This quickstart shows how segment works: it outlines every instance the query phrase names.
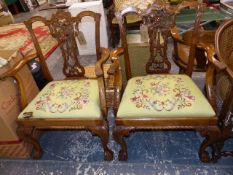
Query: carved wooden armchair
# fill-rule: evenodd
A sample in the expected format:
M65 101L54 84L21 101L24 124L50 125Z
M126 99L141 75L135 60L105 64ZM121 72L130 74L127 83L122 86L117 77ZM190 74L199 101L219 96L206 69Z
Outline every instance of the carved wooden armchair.
M25 22L33 40L44 75L49 82L39 93L31 103L27 104L25 98L25 89L20 78L14 74L28 61L24 60L16 67L5 76L13 76L18 81L21 97L21 106L23 110L19 116L17 121L19 125L17 132L20 138L33 145L34 151L33 158L40 158L42 154L42 150L38 141L33 136L33 132L42 129L69 129L86 130L100 137L103 147L105 160L111 160L113 156L112 151L107 147L109 132L108 134L107 111L105 96L105 90L104 75L102 65L109 59L109 53L108 49L102 48L99 47L99 28L100 14L89 11L82 12L75 17L71 17L70 12L58 11L57 13L52 15L51 20L47 20L44 18L39 16L33 17ZM67 79L64 80L54 81L50 73L39 44L38 39L33 30L32 25L39 21L45 24L48 28L52 36L58 40L64 62L62 70ZM94 19L96 28L97 52L97 61L94 68L95 75L90 78L85 76L86 70L79 62L78 48L76 42L76 37L79 31L79 26L82 21L83 17L89 17Z
M109 29L110 27L111 36L111 40L113 48L114 47L116 43L116 30L119 28L118 23L118 22L115 16L115 12L120 10L124 4L125 2L126 4L127 0L113 0L113 4L108 8L108 16L107 14ZM132 27L139 26L141 23L141 19L138 15L134 14L128 14L125 18L127 22L126 23L127 27Z
M208 44L214 44L214 37L215 31L206 31L197 29L197 27L196 25L192 31L188 31L180 36L179 31L175 25L171 30L171 35L173 39L174 43L173 61L174 61L179 68L180 73L184 73L188 66L189 62L189 61L193 61L193 71L202 72L206 71L207 65L207 60L205 56L205 49L197 42L204 42ZM192 35L194 34L197 33L195 43L192 43ZM191 45L191 44L195 44L195 49L191 50L190 51ZM198 33L195 31L193 30L197 30L199 32ZM195 58L194 59L194 60L191 59Z
M143 23L148 25L148 30L150 41L150 56L146 65L146 70L149 75L135 77L131 78L130 62L125 56L126 71L127 77L129 80L120 102L120 96L116 96L115 101L116 113L115 120L115 124L113 132L113 136L116 142L120 144L121 148L119 154L119 160L127 160L127 146L123 138L133 132L140 130L176 130L180 129L189 130L195 130L201 133L205 138L199 149L199 156L201 161L206 162L213 160L213 156L216 151L217 150L213 149L213 154L208 154L207 148L212 148L216 140L220 134L220 130L217 124L217 118L213 109L205 97L189 76L180 74L168 75L171 65L166 55L167 44L170 28L173 24L173 15L175 14L169 6L165 4L155 4L150 5L150 8L143 13L141 13ZM112 51L111 56L116 60L120 54L127 54L127 45L124 41L126 41L123 15L132 11L139 11L134 8L127 8L116 15L119 20L119 23L121 31L121 38L123 41L123 48ZM175 9L176 10L187 5L185 2ZM198 13L202 10L202 6L197 4ZM200 18L196 18L196 25L200 23ZM115 62L119 65L119 60Z
M206 81L207 93L208 99L218 115L218 122L221 132L221 136L216 144L216 148L218 151L214 158L218 159L222 156L233 156L233 150L228 150L230 151L223 150L224 142L228 139L233 138L233 53L233 43L232 45L233 38L232 34L233 30L233 20L231 19L220 26L216 32L215 39L215 44L216 48L206 46L207 53L209 61L209 65L207 71L207 77Z

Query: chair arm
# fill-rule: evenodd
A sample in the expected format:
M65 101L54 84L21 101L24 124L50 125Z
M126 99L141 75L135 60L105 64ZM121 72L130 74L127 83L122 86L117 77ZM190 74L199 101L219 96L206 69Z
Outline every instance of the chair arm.
M96 62L95 67L95 73L97 77L99 77L104 76L104 72L103 71L102 66L109 58L110 53L108 49L104 48L100 48L100 55L101 55L100 59Z
M28 104L26 96L26 90L23 83L22 78L17 74L28 62L29 61L33 59L33 57L24 57L23 59L15 63L15 66L7 71L1 75L0 76L0 80L10 77L14 78L14 80L16 80L18 84L18 89L20 93L20 109L23 110L27 105Z
M213 45L208 45L204 43L199 43L199 47L201 47L205 49L206 55L208 59L208 61L209 61L214 64L217 68L217 69L222 70L227 68L227 65L225 63L221 62L217 59L215 57L215 50Z
M187 45L188 43L184 41L180 35L178 30L176 26L174 26L174 27L170 29L171 35L174 41L175 42Z
M123 54L124 53L124 49L122 48L119 48L112 50L110 54L111 61L112 63L108 71L108 73L109 75L114 77L114 110L115 116L116 114L120 103L122 92L122 79L120 69L120 65L119 56Z
M108 71L109 76L110 75L114 75L116 71L117 72L118 71L120 66L119 57L121 55L124 53L124 49L122 48L118 48L113 50L110 52L110 58L112 63Z

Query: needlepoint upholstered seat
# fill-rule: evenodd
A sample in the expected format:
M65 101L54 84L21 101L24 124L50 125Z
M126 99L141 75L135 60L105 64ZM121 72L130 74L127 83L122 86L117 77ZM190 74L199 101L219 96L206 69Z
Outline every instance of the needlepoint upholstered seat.
M182 118L197 117L204 118L206 117L213 118L216 114L207 100L199 89L191 79L191 78L186 75L173 75L159 74L157 75L151 75L139 77L135 77L129 80L120 104L119 109L117 113L117 117L126 119L135 118L149 118L170 117L171 121L173 117L178 117Z
M45 118L87 118L101 118L101 112L99 100L99 89L97 80L64 80L62 81L54 81L47 84L43 89L36 97L21 113L18 118L23 119L29 117L27 113L31 113L31 119L36 118L42 119Z

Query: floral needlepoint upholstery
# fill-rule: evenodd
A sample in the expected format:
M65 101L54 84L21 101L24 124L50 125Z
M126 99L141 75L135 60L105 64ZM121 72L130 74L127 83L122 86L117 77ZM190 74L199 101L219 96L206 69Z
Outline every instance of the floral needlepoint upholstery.
M19 120L20 118L24 118L26 113L32 113L32 118L99 118L101 114L99 102L99 91L98 84L97 80L64 80L62 81L56 81L50 82L22 112L19 116Z
M183 75L149 75L147 76L137 77L133 78L129 81L125 90L117 115L119 118L130 117L170 117L214 117L215 113L210 105L202 93L199 89L193 82L189 76Z

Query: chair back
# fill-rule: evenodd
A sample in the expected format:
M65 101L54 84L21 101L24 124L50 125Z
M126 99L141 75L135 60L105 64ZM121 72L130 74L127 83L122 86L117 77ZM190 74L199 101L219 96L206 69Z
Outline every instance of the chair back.
M35 34L33 30L33 24L38 21L43 23L48 29L53 37L57 40L62 53L63 61L63 74L68 78L76 78L85 76L85 71L84 67L80 63L80 56L78 50L78 46L77 44L80 33L79 26L83 18L88 16L94 19L95 25L95 39L96 49L97 61L100 57L100 19L101 15L97 13L89 11L84 11L80 13L75 17L72 17L70 13L60 10L56 12L58 13L53 14L50 21L44 18L39 16L33 17L27 21L25 21L25 24L28 29L33 41L39 59L42 66L42 70L47 80L51 81L53 79L50 73L47 65L45 56L42 52L41 45L40 47L39 40Z
M129 56L128 45L127 40L126 33L126 23L125 16L130 13L137 14L142 17L143 24L148 27L149 43L149 49L150 55L147 59L147 63L145 65L145 69L147 74L161 73L169 73L171 68L171 64L167 56L168 38L170 35L170 28L174 27L175 18L176 14L183 8L190 6L194 6L197 10L197 16L195 21L193 35L192 35L190 51L189 58L189 65L186 72L189 76L192 71L193 63L195 52L195 45L197 42L198 31L200 23L200 19L202 15L202 5L197 3L187 3L178 7L177 9L173 9L172 7L167 4L162 2L158 3L155 3L151 5L146 9L141 10L136 7L127 7L115 13L117 18L120 29L120 33L121 43L124 50L124 57L126 77L128 81L132 76L131 66L130 62L134 58L130 59ZM142 58L143 60L146 58ZM142 67L139 68L142 69Z
M229 21L225 23L221 26L219 28L216 32L215 39L215 41L216 53L219 59L223 62L233 71L233 33L233 20L229 20Z
M215 50L217 54L216 58L213 53L209 57L209 65L207 70L206 79L207 95L209 100L219 117L219 124L222 129L229 128L225 134L231 133L233 135L232 129L233 127L233 69L233 63L232 55L233 47L232 43L233 39L232 35L233 29L233 20L229 20L221 25L216 32L215 39Z

